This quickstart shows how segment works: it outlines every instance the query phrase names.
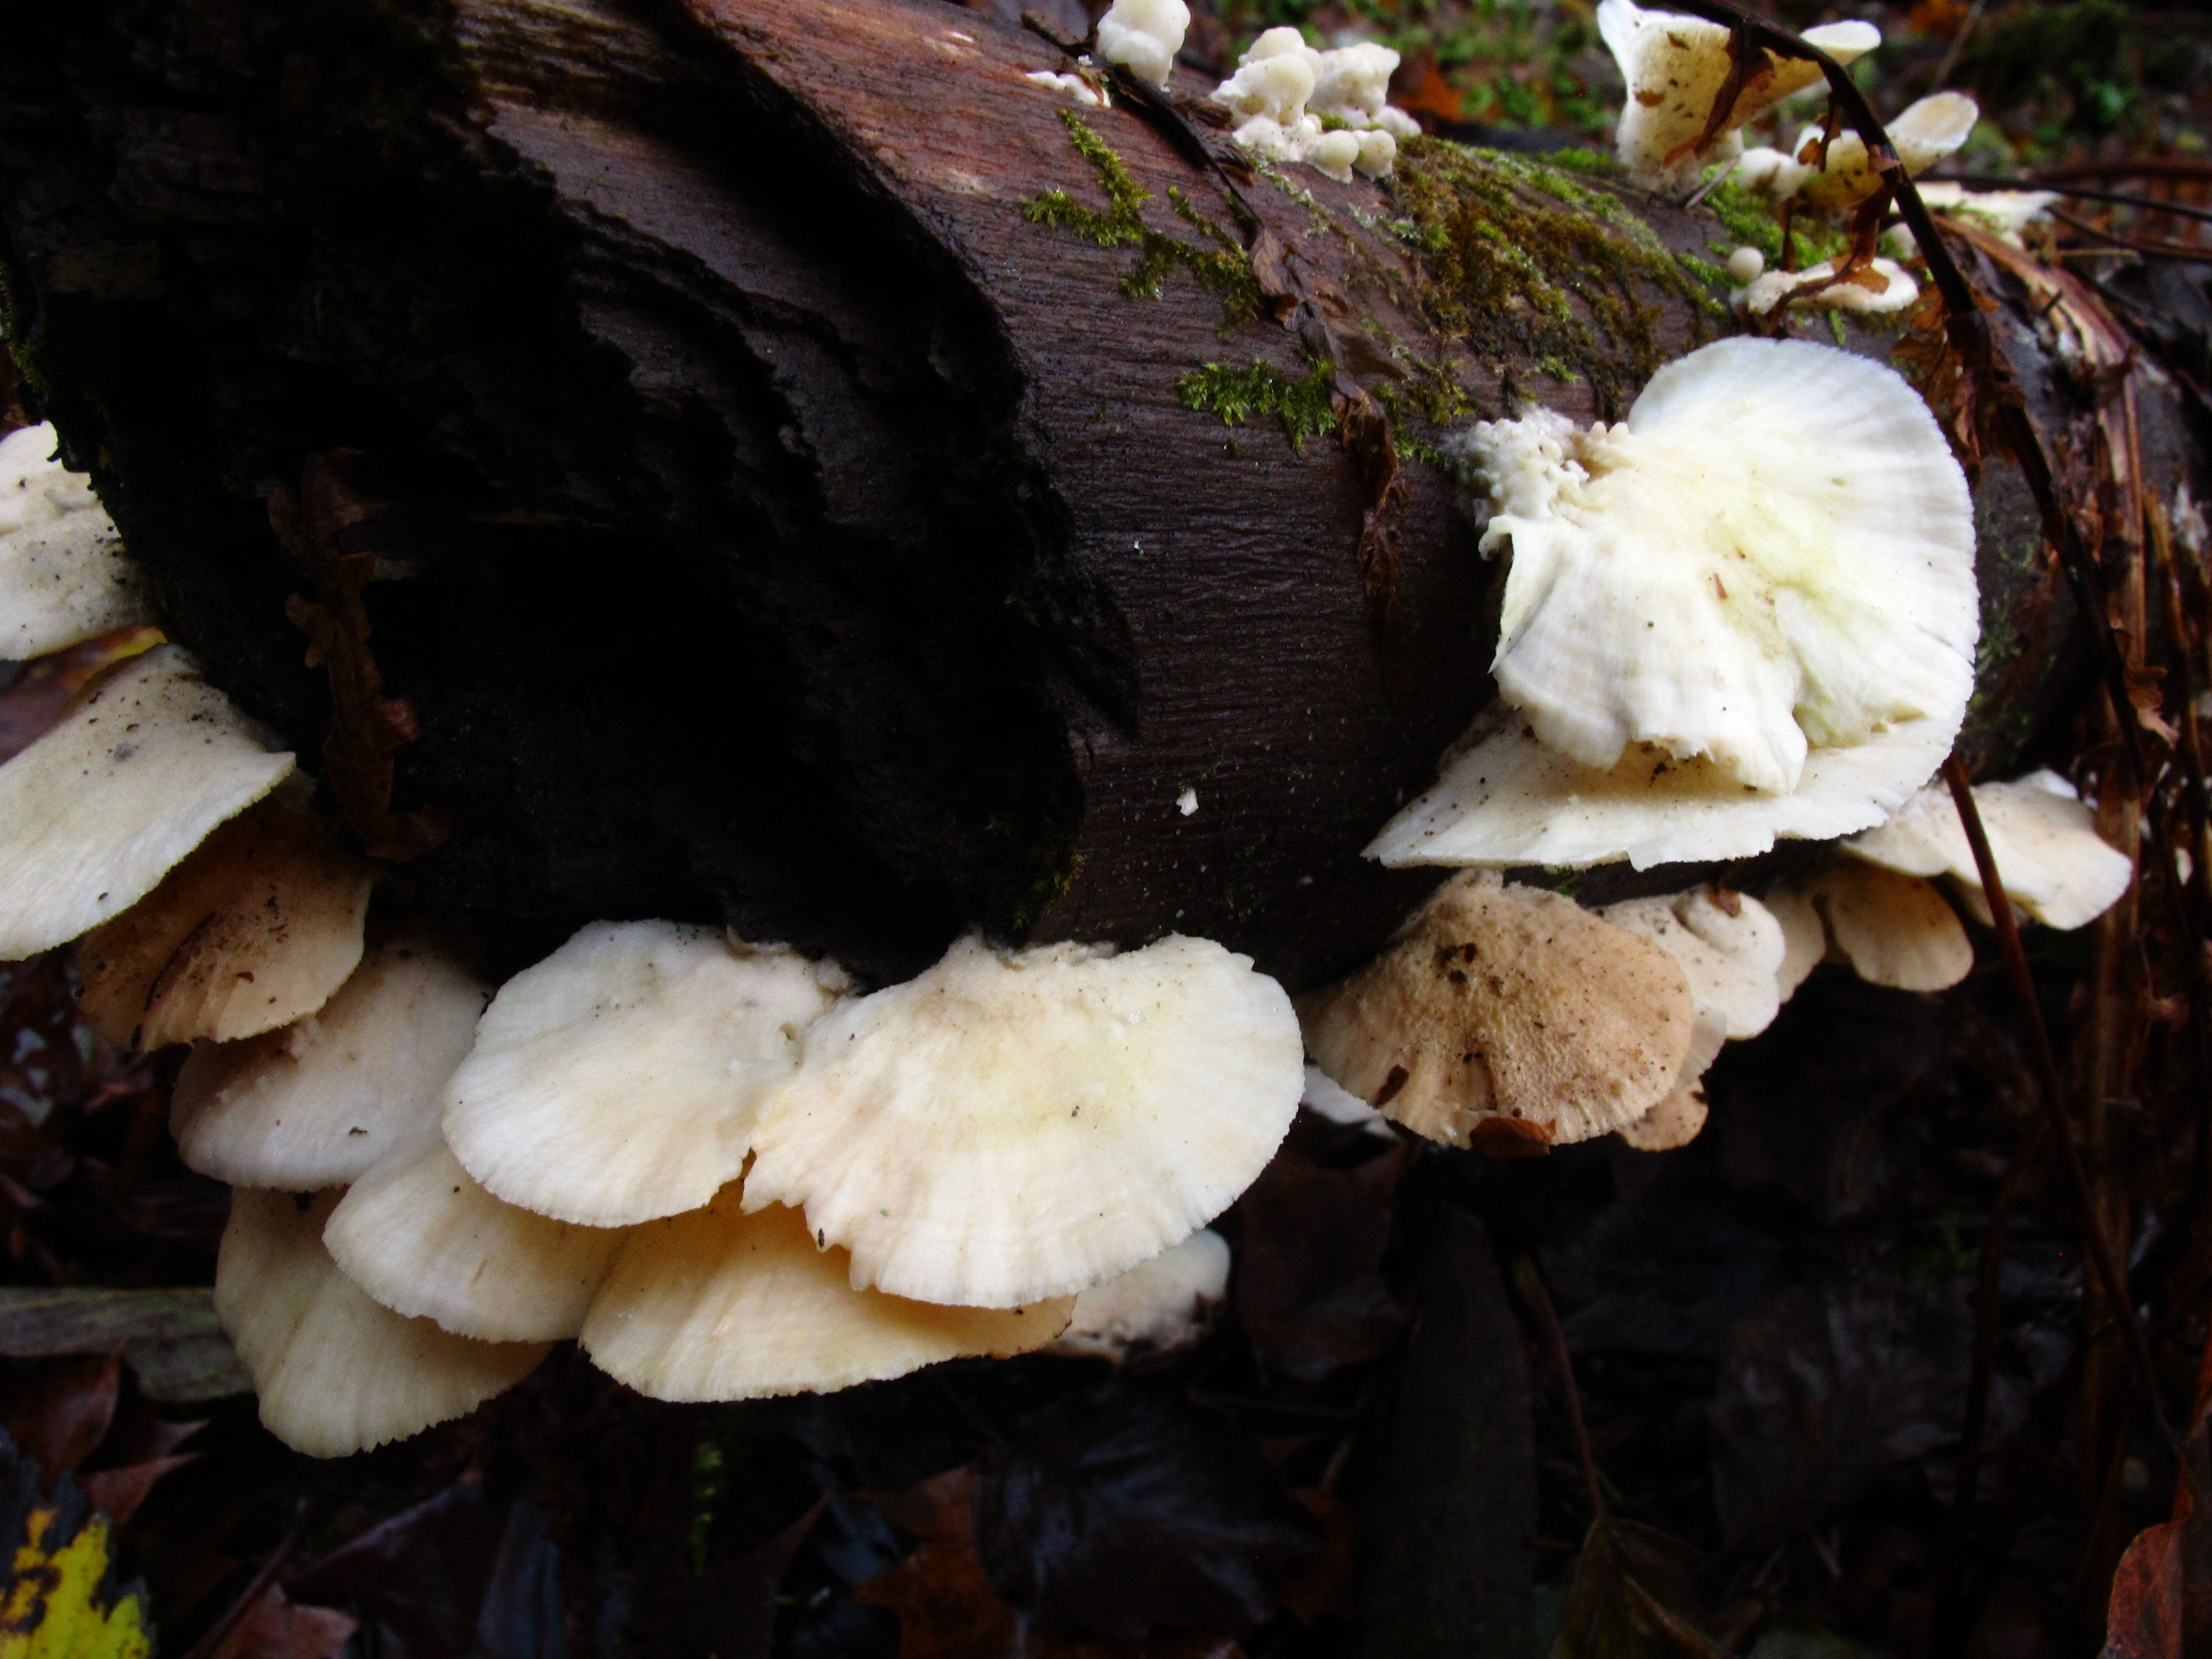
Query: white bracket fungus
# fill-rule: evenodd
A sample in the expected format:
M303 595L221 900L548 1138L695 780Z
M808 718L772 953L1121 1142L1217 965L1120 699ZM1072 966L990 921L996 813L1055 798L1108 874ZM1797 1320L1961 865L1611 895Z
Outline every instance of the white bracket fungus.
M1954 909L1931 882L1869 862L1847 856L1787 885L1790 895L1814 912L1816 930L1823 924L1835 951L1867 982L1911 991L1932 993L1961 981L1973 968L1974 949Z
M236 1043L198 1045L180 1071L172 1100L171 1126L185 1162L198 1172L239 1184L301 1191L347 1182L434 1142L446 1082L467 1053L490 992L441 948L426 939L408 936L373 947L347 981L322 1009L281 1030Z
M27 660L114 629L150 623L153 613L139 573L124 555L118 533L90 488L88 476L68 471L54 454L57 435L51 423L19 428L0 439L0 659Z
M217 826L271 792L295 767L292 754L274 752L258 727L205 678L181 647L164 644L118 665L98 681L56 726L0 768L0 960L20 960L80 936L137 903Z
M708 927L644 921L592 925L501 987L479 1025L474 1047L447 1086L445 1137L468 1172L495 1196L545 1216L592 1227L624 1225L700 1207L743 1169L764 1091L798 1062L799 1035L848 988L842 972L777 947L749 950Z
M1190 1346L1205 1335L1226 1295L1231 1261L1230 1247L1221 1236L1206 1228L1115 1278L1083 1291L1075 1299L1068 1328L1051 1344L1048 1352L1071 1356L1107 1358L1119 1364L1139 1354L1164 1354Z
M1125 1271L1184 1238L1224 1209L1259 1173L1288 1131L1303 1086L1303 1059L1296 1017L1281 988L1213 942L1172 935L1139 951L1061 945L1006 953L969 936L919 978L841 1005L805 1032L801 1068L775 1091L759 1120L744 1202L803 1206L819 1241L849 1248L853 1285L941 1303L1007 1308L1076 1291Z
M1502 699L1447 760L1438 784L1398 814L1368 851L1388 864L1581 866L1626 857L1637 866L1764 852L1778 835L1829 839L1877 823L1929 777L1950 747L1971 696L1978 621L1971 503L1963 472L1920 397L1888 367L1808 341L1734 338L1708 345L1656 373L1620 425L1579 430L1551 410L1479 426L1458 443L1462 464L1494 503L1482 548L1511 547L1494 669Z
M843 1250L819 1248L799 1212L778 1206L744 1214L734 1186L706 1207L632 1229L584 1322L580 1341L596 1364L641 1394L669 1401L729 1401L829 1390L897 1376L943 1359L978 1355L1006 1356L1042 1347L1067 1326L1073 1297L1004 1309L938 1305L855 1287Z
M1074 103L1091 107L1104 106L1108 101L1106 94L1079 74L1042 70L1025 73L1024 78L1031 83L1060 92Z
M364 923L375 871L334 843L318 820L272 795L220 826L137 904L88 934L77 945L83 1010L103 1036L118 1045L150 1050L175 1042L234 1042L285 1025L325 1006L362 958Z
M1098 22L1096 37L1097 56L1106 63L1122 64L1139 78L1165 88L1190 22L1190 12L1184 0L1115 0Z
M586 1228L543 1217L497 1200L474 1182L441 1139L414 1154L387 1160L355 1182L327 1219L323 1243L343 1273L380 1304L404 1316L429 1319L449 1333L487 1341L551 1341L577 1335L587 1309L627 1235L620 1230Z
M2015 248L2025 247L2023 234L2030 225L2039 222L2061 198L2059 192L2046 191L1973 191L1958 184L1940 180L1919 185L1917 192L1929 210L1971 224Z
M1835 261L1825 261L1796 271L1776 270L1757 276L1731 294L1731 305L1754 316L1766 316L1782 304L1792 309L1826 309L1865 314L1882 314L1903 311L1917 301L1920 290L1915 279L1891 258L1878 257L1838 280Z
M1368 965L1299 1004L1309 1050L1325 1074L1409 1130L1449 1146L1528 1150L1603 1135L1642 1117L1675 1088L1692 1039L1696 1008L1681 965L1665 950L1541 889L1501 886L1495 876L1468 873L1447 882Z
M1823 77L1818 65L1762 52L1760 65L1747 80L1711 147L1700 149L1711 115L1733 68L1728 27L1705 20L1661 10L1647 10L1627 0L1603 0L1597 12L1600 32L1619 65L1629 94L1615 135L1617 155L1638 182L1651 188L1686 188L1707 162L1728 159L1741 143L1735 130L1789 95L1813 86ZM1880 45L1881 33L1871 24L1856 21L1823 25L1806 31L1804 39L1845 64Z
M1742 1040L1765 1030L1778 1013L1782 999L1778 976L1786 951L1783 926L1756 897L1701 887L1683 893L1621 902L1596 910L1601 919L1661 946L1682 966L1701 1018L1710 1017L1728 1040Z
M304 1206L287 1192L235 1190L219 1255L214 1296L216 1312L255 1386L262 1422L289 1445L311 1456L333 1457L369 1449L465 1413L529 1374L550 1350L546 1344L477 1342L451 1334L427 1320L404 1318L375 1302L337 1270L319 1237L338 1194L332 1191Z
M2010 902L2034 920L2063 931L2081 927L2109 909L2125 893L2133 878L2134 861L2098 836L2093 814L2065 779L2045 769L2010 782L1976 785L1972 792L2002 886ZM1963 826L1948 788L1939 783L1922 791L1886 823L1845 843L1845 852L1910 875L1954 877L1962 901L1986 925L1992 920Z
M1972 97L1956 92L1942 92L1920 100L1884 125L1905 171L1914 177L1963 146L1978 118L1978 107ZM1849 209L1875 194L1881 183L1879 173L1873 167L1863 140L1852 130L1841 131L1829 143L1825 167L1814 167L1821 129L1813 125L1801 132L1796 160L1806 171L1794 186L1796 198L1814 206L1833 210Z

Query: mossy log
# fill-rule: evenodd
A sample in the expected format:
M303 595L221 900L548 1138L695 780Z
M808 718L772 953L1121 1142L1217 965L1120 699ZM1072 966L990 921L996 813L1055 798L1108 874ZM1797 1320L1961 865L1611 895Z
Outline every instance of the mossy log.
M1721 222L1632 193L1602 172L1416 142L1389 185L1241 168L1197 107L1080 109L1024 75L1067 65L1045 38L937 0L91 0L15 10L0 79L0 260L21 389L94 481L158 587L165 627L304 754L325 748L338 667L353 673L333 757L368 743L390 769L347 814L424 892L534 924L545 939L589 917L716 918L890 975L913 970L972 924L1005 937L1139 940L1171 929L1221 939L1298 988L1359 960L1431 884L1358 856L1486 696L1486 567L1431 447L1443 427L1533 398L1583 418L1618 416L1658 362L1727 331ZM1994 465L1983 490L2006 672L2038 692L2007 700L2012 749L2052 703L2063 611L2026 502Z

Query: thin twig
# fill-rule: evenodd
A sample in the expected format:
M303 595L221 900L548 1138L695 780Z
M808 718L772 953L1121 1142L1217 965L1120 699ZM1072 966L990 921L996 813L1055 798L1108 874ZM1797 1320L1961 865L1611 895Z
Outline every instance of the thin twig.
M236 1601L201 1637L185 1654L183 1659L209 1659L265 1594L300 1542L307 1523L304 1504L295 1516L291 1526Z
M1517 1257L1512 1268L1516 1287L1541 1327L1548 1353L1559 1375L1579 1462L1591 1506L1594 1522L1607 1519L1609 1513L1586 1430L1572 1365L1564 1335L1545 1285L1531 1257Z
M2166 1448L2179 1458L2181 1446L2162 1408L2154 1357L2124 1277L2105 1237L2079 1151L2074 1142L2061 1077L2008 897L2005 892L1963 767L1954 757L1945 761L1942 771L1970 844L2014 993L2027 1022L2041 1085L2039 1091L2060 1163L2082 1218L2084 1242L2102 1289L2120 1325L2148 1402L2149 1418Z
M1942 88L1958 63L1984 8L1986 0L1973 0L1966 16L1952 40L1929 84L1930 92Z

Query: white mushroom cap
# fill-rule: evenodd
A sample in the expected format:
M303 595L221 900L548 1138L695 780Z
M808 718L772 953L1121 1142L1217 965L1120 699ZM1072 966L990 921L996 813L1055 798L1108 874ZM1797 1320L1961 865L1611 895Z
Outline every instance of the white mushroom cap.
M1962 147L1978 118L1978 106L1972 97L1958 92L1942 92L1921 99L1885 126L1906 173L1915 175ZM1825 168L1809 172L1796 190L1800 198L1818 206L1836 209L1851 206L1872 196L1880 185L1880 175L1871 167L1863 140L1853 131L1845 130L1830 142ZM1808 145L1817 145L1821 129L1809 126L1800 134L1798 154L1802 158Z
M1765 896L1763 902L1782 927L1786 943L1784 957L1777 975L1779 999L1786 1003L1826 957L1828 946L1826 926L1820 915L1800 883L1793 880L1777 883Z
M151 1049L178 1042L240 1040L286 1024L322 1007L345 981L362 957L364 922L375 871L333 842L317 819L274 797L264 799L219 827L137 905L88 933L78 945L82 1008L102 1035L119 1046Z
M778 947L747 949L713 928L642 921L592 924L500 988L446 1095L445 1136L465 1167L495 1195L546 1216L593 1227L619 1226L699 1207L743 1169L764 1091L798 1063L799 1036L848 987L842 971Z
M1079 1291L1154 1256L1217 1215L1259 1174L1289 1129L1303 1087L1303 1059L1297 1019L1281 988L1217 943L1173 935L1136 951L1060 944L1011 953L966 937L918 979L841 1005L806 1033L802 1068L775 1092L757 1127L744 1203L802 1205L819 1238L852 1249L853 1285L944 1303L1005 1308Z
M2046 191L1974 191L1948 180L1921 183L1917 188L1923 202L1930 210L1975 224L2014 247L2024 246L2022 231L2043 216L2061 198L2060 192Z
M1470 450L1497 505L1481 545L1513 549L1495 671L1504 699L1524 709L1540 739L1588 767L1612 767L1631 743L1655 743L1678 758L1707 756L1741 783L1774 793L1796 787L1810 745L1847 746L1899 720L1963 712L1978 629L1971 507L1962 472L1925 404L1892 368L1832 348L1802 341L1727 338L1660 368L1620 426L1578 431L1551 411L1475 427Z
M1830 840L1878 823L1911 795L1913 775L1924 777L1942 764L1957 733L1956 720L1907 720L1850 748L1812 750L1796 789L1785 796L1752 793L1706 761L1676 762L1652 747L1632 749L1609 771L1585 768L1539 743L1517 711L1501 708L1482 717L1446 761L1437 783L1397 813L1365 852L1389 866L1433 865L1503 868L1530 865L1579 867L1626 858L1638 870L1663 863L1750 857L1771 849L1777 837Z
M119 535L94 495L86 475L69 471L54 454L57 437L51 423L40 423L0 436L0 659L25 660L49 653L109 631L150 623L152 611L141 574L123 553Z
M1362 149L1362 134L1341 129L1326 132L1305 148L1304 160L1322 173L1344 184L1352 181L1353 165L1359 160Z
M1111 1279L1085 1290L1076 1297L1068 1328L1050 1345L1049 1352L1073 1356L1107 1358L1119 1364L1138 1351L1164 1353L1189 1346L1204 1335L1226 1293L1231 1267L1231 1247L1219 1235L1208 1229L1196 1232L1178 1245Z
M17 429L0 440L0 659L28 660L115 629L149 623L154 615L142 574L125 556L117 528L98 501L85 475L68 471L52 453L57 439L50 423Z
M323 1009L282 1030L234 1044L198 1046L181 1070L173 1097L172 1124L185 1163L202 1173L240 1184L304 1190L355 1180L381 1164L411 1154L434 1141L445 1084L466 1053L490 992L440 946L426 939L408 936L372 948L347 982Z
M339 1272L323 1247L319 1234L338 1194L330 1191L305 1206L287 1193L236 1189L219 1255L214 1297L216 1311L257 1389L263 1423L289 1445L312 1456L331 1457L369 1449L465 1413L526 1376L550 1351L544 1344L485 1344L452 1335L426 1320L408 1320L378 1304Z
M324 1244L342 1271L380 1304L402 1315L430 1319L449 1333L488 1341L551 1340L574 1336L626 1236L622 1231L578 1227L504 1204L481 1188L441 1140L415 1154L386 1162L355 1182L330 1216L323 1232Z
M1397 155L1397 141L1389 131L1376 128L1358 133L1359 154L1354 165L1361 173L1376 178L1388 177L1393 171Z
M1317 76L1310 102L1316 113L1337 116L1357 126L1376 118L1387 106L1389 80L1401 64L1401 53L1377 42L1364 41L1317 53Z
M1661 10L1647 10L1627 0L1603 0L1597 13L1600 33L1615 58L1627 86L1628 98L1616 130L1616 152L1638 181L1653 188L1688 184L1713 154L1694 152L1732 68L1728 27L1705 20ZM1818 65L1763 52L1765 69L1747 78L1723 131L1726 133L1758 116L1775 102L1822 79ZM1880 45L1880 32L1869 23L1826 24L1807 31L1804 39L1845 64Z
M1663 949L1541 889L1501 886L1495 877L1468 873L1449 880L1407 922L1373 963L1299 1004L1308 1049L1326 1074L1407 1128L1445 1145L1531 1149L1601 1135L1639 1118L1675 1088L1692 1040L1696 1011L1682 967Z
M1878 258L1843 280L1837 282L1834 261L1824 261L1799 271L1767 270L1731 294L1731 304L1755 316L1765 316L1785 302L1791 309L1826 309L1863 314L1882 314L1906 310L1919 298L1918 283L1893 259Z
M702 1209L643 1224L631 1231L584 1321L581 1341L592 1360L615 1378L650 1396L670 1401L726 1401L830 1390L900 1376L946 1358L979 1355L1006 1356L1042 1347L1066 1327L1072 1297L1006 1310L943 1306L854 1288L843 1250L819 1248L799 1212L778 1206L744 1214L733 1186Z
M1316 75L1311 62L1297 52L1256 56L1248 52L1246 61L1231 78L1223 82L1213 94L1214 100L1245 118L1263 116L1287 127L1305 112L1306 101L1315 88ZM1296 35L1296 30L1284 29L1269 33Z
M1821 913L1836 949L1862 978L1872 983L1917 992L1941 990L1962 981L1972 969L1975 951L1956 913L1935 886L1924 879L1857 859L1843 858L1801 882L1802 890Z
M0 769L0 960L20 960L81 935L136 903L219 824L267 794L295 769L294 756L274 752L252 722L205 679L182 648L165 644L121 664L105 675L55 726Z
M1188 27L1191 15L1184 0L1115 0L1098 22L1096 38L1097 54L1104 62L1126 65L1136 76L1164 88Z
M1758 899L1732 892L1723 896L1703 887L1682 893L1626 901L1601 908L1595 913L1607 921L1660 945L1682 966L1701 1018L1710 1015L1725 1039L1740 1041L1765 1030L1778 1013L1781 1000L1778 975L1787 950L1782 925Z
M1794 155L1765 145L1747 148L1737 160L1730 178L1746 189L1777 200L1792 196L1801 184L1814 172L1810 166L1799 162ZM1740 283L1749 281L1749 277L1736 276L1732 268L1731 274Z
M1829 837L1878 822L1934 771L1964 718L1978 625L1971 507L1963 475L1924 402L1889 368L1806 341L1721 340L1659 370L1620 426L1581 432L1551 411L1475 427L1461 450L1496 505L1481 545L1512 545L1495 670L1504 702L1522 712L1480 724L1437 788L1398 815L1370 852L1389 862L1589 864L1626 855L1640 866L1672 859L1738 857L1765 849L1778 833Z
M2002 884L2012 902L2036 921L2063 930L2082 927L2118 902L2133 878L2133 861L2097 835L2094 816L2064 778L2045 769L2014 781L1974 786L1973 795ZM1961 898L1985 925L1991 921L1969 843L1948 789L1938 783L1919 793L1887 823L1845 843L1846 853L1911 874L1929 876L1948 873L1958 879Z

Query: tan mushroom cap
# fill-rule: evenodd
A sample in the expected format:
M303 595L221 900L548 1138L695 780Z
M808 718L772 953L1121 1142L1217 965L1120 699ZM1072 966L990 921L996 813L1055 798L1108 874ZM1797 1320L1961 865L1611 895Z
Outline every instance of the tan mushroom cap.
M19 960L78 937L135 904L218 825L266 795L295 769L294 756L274 752L251 721L205 679L182 648L165 644L124 662L101 678L57 726L0 768L0 960Z
M1709 1107L1701 1088L1694 1085L1676 1089L1646 1114L1618 1131L1622 1140L1637 1150L1654 1152L1677 1149L1696 1139L1709 1119Z
M1974 950L1957 913L1929 881L1860 860L1843 857L1803 881L1803 889L1824 917L1836 951L1867 982L1916 992L1938 991L1963 981L1974 966Z
M138 903L86 936L76 950L83 980L81 1004L100 1034L118 1046L152 1049L176 1042L239 1040L283 1026L323 1006L353 972L362 955L364 921L375 871L334 843L315 817L270 797L220 826Z
M2045 769L2010 782L1974 785L1972 793L2002 883L2013 903L2040 923L2064 931L2080 927L2102 915L2124 895L2133 878L2133 861L2097 835L2094 814L2064 779ZM1957 879L1960 898L1986 926L1991 920L1969 842L1948 788L1939 783L1922 791L1886 823L1844 844L1846 854L1915 876L1950 875Z
M969 936L917 979L842 1005L806 1033L801 1069L775 1092L757 1127L744 1202L801 1206L819 1237L852 1250L853 1284L931 1301L1007 1308L1073 1292L1124 1271L1184 1238L1232 1202L1272 1158L1294 1117L1304 1076L1297 1019L1281 988L1218 943L1173 935L1136 951L1065 945L1004 953Z
M1461 867L1583 866L1625 859L1638 870L1668 863L1752 857L1771 849L1778 838L1831 840L1879 823L1911 796L1914 775L1924 779L1941 764L1955 738L1955 721L1933 719L1905 721L1849 748L1812 750L1796 789L1784 795L1750 791L1702 757L1683 763L1648 744L1634 747L1608 770L1587 768L1539 742L1516 710L1497 707L1485 714L1445 761L1438 782L1396 814L1364 852L1387 866L1440 865Z
M836 1389L902 1375L950 1358L1024 1352L1048 1343L1067 1323L1072 1297L1006 1310L943 1306L854 1288L845 1251L818 1247L799 1212L779 1206L744 1213L733 1185L702 1209L643 1224L629 1231L584 1322L580 1340L592 1360L617 1379L646 1395L669 1401L728 1401Z
M1214 1313L1225 1298L1231 1265L1231 1248L1222 1236L1206 1228L1166 1251L1116 1277L1082 1291L1075 1299L1068 1328L1049 1345L1049 1352L1076 1357L1105 1358L1120 1364L1137 1352L1166 1353L1188 1346L1205 1335Z
M240 1188L235 1191L219 1255L214 1297L216 1312L256 1388L263 1424L289 1446L311 1456L332 1457L372 1448L465 1413L521 1379L546 1356L548 1345L483 1343L453 1335L426 1320L404 1318L380 1305L338 1271L319 1237L339 1195L333 1190L304 1204L289 1194Z
M444 1133L462 1164L492 1194L546 1216L593 1227L620 1226L699 1207L743 1169L764 1091L796 1066L800 1036L847 988L842 971L777 947L750 949L731 942L717 929L657 921L589 925L545 959L501 986L447 1094Z
M1695 1033L1695 1006L1682 967L1663 948L1589 914L1560 896L1468 872L1449 880L1368 966L1300 1002L1308 1050L1328 1076L1412 1131L1447 1145L1500 1150L1581 1140L1618 1129L1642 1116L1674 1091Z
M1597 910L1602 919L1661 945L1682 965L1701 1016L1709 1011L1726 1039L1741 1040L1766 1030L1778 1011L1781 997L1778 976L1787 949L1782 925L1757 898L1700 887L1683 893L1621 902Z
M1692 183L1704 162L1729 153L1725 137L1784 97L1812 86L1822 77L1818 65L1762 52L1711 149L1696 150L1732 66L1728 27L1707 20L1635 5L1632 0L1605 0L1597 11L1600 31L1620 69L1629 93L1616 129L1616 153L1638 182L1655 188ZM1880 32L1869 23L1848 22L1818 26L1803 37L1846 64L1880 45Z
M381 1164L353 1183L325 1225L323 1242L341 1270L380 1304L405 1316L428 1318L454 1334L489 1341L545 1341L574 1336L625 1236L621 1231L585 1228L534 1214L495 1199L470 1177L441 1139L418 1152Z
M57 435L52 423L40 423L0 436L0 659L26 660L50 653L112 630L149 623L154 617L141 574L125 556L116 527L94 495L87 475L69 471L54 454Z
M1976 100L1967 94L1947 90L1920 99L1884 125L1906 173L1915 175L1959 149L1970 136L1979 113ZM1850 208L1873 195L1880 185L1880 176L1871 165L1864 142L1854 130L1840 131L1829 145L1825 169L1810 173L1798 187L1799 197L1814 205L1832 209ZM1806 127L1800 134L1798 153L1802 156L1807 146L1819 142L1820 127Z
M465 1054L490 993L441 943L407 934L372 948L341 990L323 1009L282 1030L234 1044L198 1046L185 1064L173 1097L172 1127L185 1164L202 1173L239 1184L305 1190L354 1181L380 1164L410 1154L435 1141L445 1084Z
M1826 956L1828 946L1826 929L1822 917L1799 881L1778 882L1765 896L1763 902L1783 928L1785 943L1784 955L1777 974L1779 997L1786 1003Z

